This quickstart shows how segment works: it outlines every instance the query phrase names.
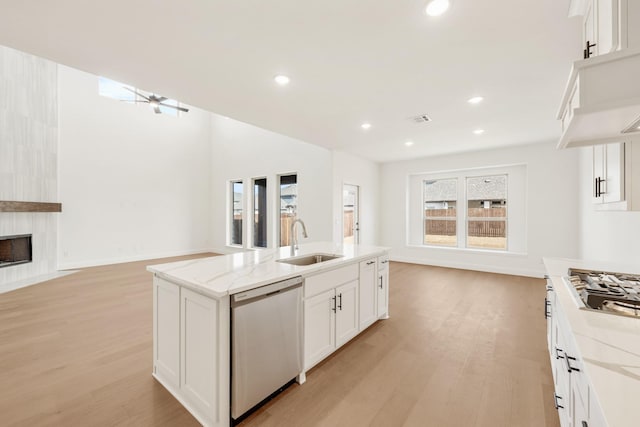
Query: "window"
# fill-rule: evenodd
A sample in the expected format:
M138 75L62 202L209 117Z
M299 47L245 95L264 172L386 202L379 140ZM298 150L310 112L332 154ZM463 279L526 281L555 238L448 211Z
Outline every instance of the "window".
M243 242L243 182L241 181L231 181L231 208L230 241L230 245L238 245L242 246Z
M501 175L489 176L471 177L467 178L467 247L473 248L507 250L507 175Z
M291 244L290 227L297 214L297 174L291 174L289 175L283 175L279 176L279 204L280 218L279 222L280 238L280 246L287 246Z
M408 175L407 192L406 241L409 246L418 247L441 248L441 250L471 250L496 251L523 254L527 252L527 166L523 164L510 165Z
M98 89L99 95L126 102L146 105L146 107L150 105L149 101L138 94L144 95L147 98L152 95L159 96L142 90L126 84L103 77L99 77L98 82ZM177 108L171 108L180 106L180 104L177 100L171 99L163 99L158 107L161 113L172 116L178 116L180 112Z
M265 178L253 179L254 187L254 202L253 206L254 212L254 220L253 243L254 247L258 247L267 248L267 242L267 179Z
M440 245L447 246L457 246L457 235L456 231L457 211L456 207L457 199L457 179L441 179L437 180L427 180L423 181L424 191L424 244Z

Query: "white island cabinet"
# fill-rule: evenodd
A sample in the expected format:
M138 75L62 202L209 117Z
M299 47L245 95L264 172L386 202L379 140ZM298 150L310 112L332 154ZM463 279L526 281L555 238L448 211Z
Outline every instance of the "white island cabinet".
M310 265L294 265L280 261L290 257L289 248L256 251L184 261L146 267L153 275L153 375L202 425L224 427L230 425L230 359L231 347L230 296L275 282L299 276L304 279L303 292L303 343L304 367L298 378L299 383L304 383L306 371L354 337L378 318L386 318L388 311L388 268L380 260L388 261L387 248L354 245L334 245L329 242L301 245L296 257L311 254L333 254L339 258ZM370 262L368 270L361 276L361 262ZM367 319L362 323L361 308L365 302ZM360 299L362 287L366 287L366 302Z

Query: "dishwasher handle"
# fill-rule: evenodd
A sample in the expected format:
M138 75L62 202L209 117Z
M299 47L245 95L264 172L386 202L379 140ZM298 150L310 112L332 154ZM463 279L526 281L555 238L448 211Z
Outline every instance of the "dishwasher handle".
M292 278L273 283L235 294L231 296L231 306L234 307L253 302L260 299L265 298L283 291L302 286L303 280L301 276L297 276Z

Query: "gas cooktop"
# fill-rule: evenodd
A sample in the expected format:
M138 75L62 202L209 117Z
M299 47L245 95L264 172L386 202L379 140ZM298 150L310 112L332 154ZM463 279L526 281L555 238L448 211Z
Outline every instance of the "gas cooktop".
M640 317L640 274L629 274L575 269L571 268L569 271L568 282L573 286L586 308L599 311L635 317Z

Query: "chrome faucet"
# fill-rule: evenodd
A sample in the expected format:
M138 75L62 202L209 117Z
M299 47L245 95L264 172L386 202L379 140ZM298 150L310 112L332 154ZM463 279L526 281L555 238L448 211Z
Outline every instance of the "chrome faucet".
M302 227L302 233L304 238L308 238L308 236L305 224L301 219L296 219L292 222L291 226L291 230L290 228L292 238L291 251L291 256L295 255L295 252L298 248L297 235L295 225L296 227L296 223L300 223Z

